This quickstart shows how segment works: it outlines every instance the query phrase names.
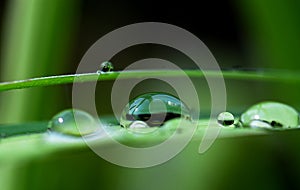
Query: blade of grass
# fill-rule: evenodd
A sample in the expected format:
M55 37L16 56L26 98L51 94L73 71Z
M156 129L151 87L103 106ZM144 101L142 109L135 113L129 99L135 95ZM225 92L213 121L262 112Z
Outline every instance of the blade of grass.
M10 90L27 88L49 86L63 84L69 84L74 82L88 82L97 80L100 81L110 80L114 80L118 78L123 79L137 78L158 77L158 76L165 77L179 77L183 76L181 71L169 71L161 70L141 71L138 70L134 71L116 72L112 72L101 74L95 73L73 74L52 76L36 78L0 83L0 91L6 91ZM285 72L281 71L257 72L249 71L225 71L221 72L215 71L210 71L200 72L196 70L185 70L185 74L191 77L198 77L202 78L207 77L223 77L226 79L249 80L260 81L260 80L278 82L276 81L287 82L300 82L300 74L296 72L292 72L288 71ZM122 73L122 75L119 74Z
M155 133L150 133L144 136L136 136L119 125L115 123L113 126L110 122L110 132L113 136L118 138L121 140L128 141L132 143L136 143L136 139L138 139L140 144L143 141L155 141L161 138L165 138L166 133L171 132L172 134L178 125L179 120L175 119L167 122L164 127L159 128L159 130ZM38 122L12 124L0 125L0 135L1 133L0 139L2 138L11 141L8 137L23 135L29 135L39 133L45 133L48 128L48 121L40 121ZM277 132L279 131L263 130L257 130L249 128L245 128L227 129L223 128L222 132L220 133L220 137L233 137L246 136L268 134ZM198 127L194 135L199 141L203 136L205 130L209 122L209 119L200 119ZM108 117L104 119L114 119ZM217 124L215 127L219 127ZM99 137L102 138L101 134Z

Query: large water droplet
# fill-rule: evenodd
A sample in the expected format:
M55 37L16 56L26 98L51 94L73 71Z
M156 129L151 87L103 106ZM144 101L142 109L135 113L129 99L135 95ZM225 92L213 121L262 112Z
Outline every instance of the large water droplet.
M181 101L177 98L171 95L163 93L146 93L135 98L128 103L124 109L120 119L120 123L122 127L128 128L132 128L138 126L135 124L138 124L139 129L153 127L159 127L163 125L167 121L176 118L183 118L189 120L191 119L190 112L186 105ZM143 122L143 126L141 123L136 123L134 122L139 121Z
M233 114L232 114L229 112L223 112L219 114L217 118L218 123L223 126L227 127L233 125L234 123L234 118Z
M96 72L100 73L105 72L109 72L113 71L114 67L112 63L108 61L104 61L106 62L102 62L100 66L100 69Z
M50 130L60 133L69 135L78 136L87 135L97 131L98 128L94 119L91 115L86 112L80 110L74 109L69 109L64 111L63 111L55 115L49 123L49 126Z
M259 128L281 129L290 128L297 128L299 124L299 117L298 113L295 109L288 105L282 103L274 102L263 102L254 105L241 115L240 121L244 127Z

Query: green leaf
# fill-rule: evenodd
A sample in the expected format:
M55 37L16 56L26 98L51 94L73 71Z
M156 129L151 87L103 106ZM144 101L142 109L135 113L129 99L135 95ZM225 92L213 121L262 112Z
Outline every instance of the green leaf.
M36 78L0 83L0 91L5 91L17 89L39 87L73 83L74 82L88 82L97 80L99 81L114 80L118 78L122 79L155 77L180 77L184 76L182 71L175 71L155 70L149 71L129 71L121 72L123 71L110 72L101 74L97 73L90 73L78 74L62 75L52 76ZM197 77L201 78L208 77L223 77L226 79L251 80L256 81L276 81L296 83L300 81L300 75L298 72L284 71L221 71L223 72L215 71L208 71L188 70L184 70L185 74L190 77ZM118 76L122 73L121 77Z

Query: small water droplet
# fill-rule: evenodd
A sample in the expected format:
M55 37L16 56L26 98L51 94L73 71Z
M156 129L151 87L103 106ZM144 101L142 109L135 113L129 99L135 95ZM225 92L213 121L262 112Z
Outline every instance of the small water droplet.
M76 136L87 135L92 133L98 130L98 128L94 119L91 115L84 111L79 110L75 109L68 109L57 114L53 117L49 123L49 127L51 131L54 131L63 134L71 135Z
M223 126L226 127L230 126L234 124L234 118L233 114L232 114L229 112L223 112L219 114L217 118L218 123Z
M106 62L102 62L100 66L100 69L96 72L98 73L102 73L109 72L113 71L114 67L112 63L108 61L104 61Z
M166 121L176 118L181 118L189 120L191 119L190 112L186 105L181 101L177 98L171 95L163 93L146 93L135 98L128 103L124 109L121 116L120 123L124 128L132 129L134 125L134 129L138 125L140 130L144 129L162 126ZM135 122L140 121L137 123Z
M288 105L282 103L276 102L262 102L257 104L256 104L251 107L245 112L241 115L240 121L244 127L259 128L278 129L297 128L299 124L299 117L298 113L295 109Z

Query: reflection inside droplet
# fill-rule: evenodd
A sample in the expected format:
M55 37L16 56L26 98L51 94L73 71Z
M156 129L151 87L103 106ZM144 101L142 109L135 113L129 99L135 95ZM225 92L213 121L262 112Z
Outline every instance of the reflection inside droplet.
M127 128L128 130L133 132L136 133L148 133L156 131L159 128L155 127L150 127L147 125L148 124L142 121L134 121L130 124L129 128Z
M123 111L121 116L120 123L124 128L131 128L132 124L137 121L143 122L148 126L143 128L152 127L159 127L163 125L167 121L176 118L183 118L189 120L191 119L190 112L186 105L181 101L177 98L171 95L163 93L148 93L139 96L130 101L126 106Z
M149 127L145 122L141 121L135 121L131 123L129 127L129 128L133 129L144 128L148 128Z
M254 120L250 122L249 125L250 128L261 128L272 129L272 127L269 123L262 121L258 120Z

